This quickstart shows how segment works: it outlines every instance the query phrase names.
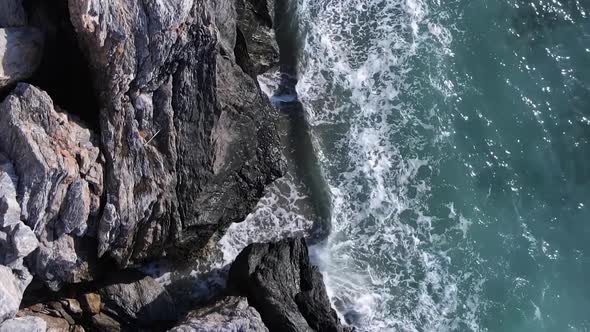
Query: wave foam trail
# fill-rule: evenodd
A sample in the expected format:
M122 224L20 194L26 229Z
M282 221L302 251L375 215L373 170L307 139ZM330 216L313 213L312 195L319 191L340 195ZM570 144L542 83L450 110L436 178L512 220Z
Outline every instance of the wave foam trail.
M436 22L430 11L439 8L420 0L298 0L298 14L303 25L304 43L297 92L305 108L317 142L322 169L331 188L333 213L332 222L333 230L324 248L314 248L317 261L322 269L332 300L346 320L363 331L438 331L451 330L460 324L472 330L478 329L473 312L478 310L475 304L458 318L448 318L458 310L459 296L467 296L471 303L477 303L477 289L471 288L468 295L460 295L459 284L465 276L450 271L446 253L435 245L439 238L435 236L427 205L430 189L429 182L437 162L429 153L444 136L441 120L431 108L424 110L425 88L452 94L452 84L445 84L444 74L438 65L449 55L448 46L452 39L450 31ZM424 79L423 71L431 74Z

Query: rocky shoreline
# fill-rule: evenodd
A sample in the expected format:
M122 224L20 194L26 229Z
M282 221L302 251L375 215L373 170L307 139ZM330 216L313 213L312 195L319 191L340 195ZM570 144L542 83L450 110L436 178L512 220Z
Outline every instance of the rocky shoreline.
M286 239L277 243L249 245L229 268L228 287L206 303L194 304L170 291L138 268L162 257L179 267L201 259L232 223L243 221L263 195L266 187L285 173L276 121L277 116L267 97L261 92L256 77L279 64L279 49L274 36L274 4L272 0L146 0L115 2L104 0L57 0L50 4L43 0L0 0L0 331L110 331L131 330L224 331L346 331L329 302L320 272L310 263L304 238Z

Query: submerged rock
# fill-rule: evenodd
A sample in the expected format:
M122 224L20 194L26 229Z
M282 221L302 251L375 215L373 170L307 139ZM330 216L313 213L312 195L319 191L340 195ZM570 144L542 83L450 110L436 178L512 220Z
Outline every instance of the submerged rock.
M100 152L90 131L65 114L57 111L48 95L35 87L27 84L19 84L14 90L0 105L0 150L14 165L14 170L19 179L17 192L18 204L21 208L20 217L35 233L40 245L31 270L51 287L58 288L62 282L78 282L92 279L87 253L79 244L89 228L89 216L98 215L102 190L102 165L100 161ZM21 255L35 248L35 240L23 225L18 228L13 239L16 253ZM11 209L15 210L14 200L10 198Z
M169 331L176 332L266 332L268 330L262 321L257 311L253 308L249 306L247 300L242 297L228 297L214 303L190 312L184 320L177 326Z
M34 73L41 61L43 49L43 34L38 29L27 27L19 27L17 28L0 28L0 89L19 81L30 77Z
M306 243L303 238L296 238L268 244L253 244L249 246L240 253L231 267L229 277L229 286L248 297L249 303L258 311L269 330L276 331L351 331L348 327L342 325L335 311L331 306L321 274L310 262Z

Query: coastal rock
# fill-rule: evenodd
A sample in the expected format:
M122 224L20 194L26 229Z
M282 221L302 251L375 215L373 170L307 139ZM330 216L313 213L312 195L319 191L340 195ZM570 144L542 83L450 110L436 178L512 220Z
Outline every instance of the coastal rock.
M46 323L42 318L31 316L22 317L14 318L8 320L0 324L0 332L45 332L49 329Z
M133 325L141 325L145 326L155 322L175 321L178 317L175 308L174 302L166 290L157 282L152 278L148 276L140 278L134 273L127 274L123 272L116 277L117 282L101 288L99 292L104 303L103 311L120 321L127 321Z
M265 72L279 63L279 47L276 41L275 33L274 14L274 1L268 0L236 0L237 24L236 61L246 72L254 77Z
M0 228L4 229L5 228L16 225L20 222L20 216L21 210L16 197L16 186L18 182L18 179L16 175L12 164L5 156L0 153Z
M18 310L24 289L20 290L18 279L13 274L11 269L0 264L0 322L13 317Z
M229 286L248 297L248 301L260 314L266 326L272 331L351 331L348 327L342 326L336 313L332 308L324 286L321 274L309 261L307 245L303 238L296 238L268 244L253 244L244 249L238 256L231 267L229 277Z
M27 22L27 19L25 11L23 7L22 0L2 0L0 3L0 28L15 27L25 26Z
M0 153L0 277L0 322L14 316L20 304L25 289L33 278L23 263L23 259L37 248L38 242L30 228L20 221L20 206L17 201L16 193L18 180L12 164Z
M100 160L100 152L90 131L65 114L58 112L49 96L44 92L33 86L21 83L13 91L0 105L0 150L14 165L14 170L19 179L17 191L18 203L21 208L20 218L34 231L40 246L31 268L35 274L53 288L58 288L62 282L78 282L92 279L87 253L80 244L89 242L81 238L89 227L89 217L97 215L99 211L98 203L102 192L102 166ZM19 227L14 239L15 249L23 253L34 248L34 239L27 230Z
M69 2L69 12L81 47L90 65L99 97L102 146L106 159L106 199L104 212L97 228L98 255L108 254L122 266L161 256L165 252L173 256L195 255L217 233L222 232L230 223L241 221L251 210L263 193L265 186L282 175L282 161L272 108L260 92L254 80L245 74L236 74L232 58L225 58L218 52L216 19L226 14L215 10L232 6L214 1L128 1L113 3L107 0L73 1ZM221 93L237 88L243 93L235 100L227 100L228 94ZM229 82L218 78L224 75L233 79ZM218 66L219 61L230 61L228 65Z
M19 81L30 77L34 73L41 61L43 46L43 34L38 29L27 27L19 27L17 28L0 28L0 89Z
M189 313L182 323L169 331L173 332L264 332L268 331L256 310L248 305L246 298L240 297L227 297L212 304L193 311Z

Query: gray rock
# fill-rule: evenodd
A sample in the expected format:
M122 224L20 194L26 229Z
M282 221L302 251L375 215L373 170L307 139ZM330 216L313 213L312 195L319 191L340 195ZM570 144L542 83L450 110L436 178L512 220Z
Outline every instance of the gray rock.
M42 319L38 317L32 316L24 316L26 317L13 318L6 321L0 324L0 332L44 332L47 330L47 326L46 322Z
M39 243L33 231L26 225L21 222L17 225L15 227L14 233L11 235L14 255L18 258L22 258L27 256L31 253L38 247Z
M0 321L13 317L20 304L25 289L33 278L23 263L23 259L35 250L38 245L37 238L30 228L20 221L20 207L16 198L16 185L18 181L12 165L4 156L0 153L0 265L0 300Z
M0 28L0 89L18 81L28 78L34 73L40 63L43 49L43 35L39 29L28 27L21 27L19 28Z
M12 164L5 156L0 153L0 228L4 228L18 224L20 221L20 216L21 210L16 197L16 188L18 181Z
M170 330L173 332L267 332L268 330L262 321L257 311L253 308L249 306L247 300L242 297L228 297L214 303L190 312L184 320L177 326Z
M178 319L174 302L166 290L157 282L153 278L146 276L139 278L138 274L121 272L116 278L116 282L102 288L99 291L104 304L103 311L116 318L120 321L125 321L131 325L139 325L148 326L152 323L166 321L174 321Z
M22 290L19 281L10 268L0 265L0 322L13 317L18 310L23 295L24 287Z
M101 108L101 134L103 151L107 160L105 209L97 229L100 255L108 253L122 266L161 256L164 251L171 255L182 257L199 252L215 234L222 232L230 223L243 220L263 194L265 186L282 175L282 163L273 110L253 79L244 73L233 61L233 55L220 55L217 37L223 39L225 52L233 52L232 26L236 20L236 11L225 12L233 7L229 0L135 1L112 2L107 0L73 1L69 2L70 16L80 44L92 69ZM239 100L227 100L230 96Z
M231 267L229 277L229 286L240 293L248 297L248 301L260 314L266 326L272 331L351 331L348 327L342 325L328 298L321 274L309 261L307 246L303 238L284 240L276 243L264 244L253 244L244 249L238 256Z
M22 4L22 0L2 0L0 3L0 28L14 27L25 26L27 22L26 14Z
M89 244L79 236L84 235L92 208L91 199L99 200L102 193L102 176L87 176L87 174L102 174L102 166L99 160L100 152L90 131L63 113L57 112L50 97L44 92L28 84L19 84L7 98L0 104L0 152L14 162L14 170L19 179L17 192L18 202L21 208L20 218L33 229L40 244L40 248L32 267L35 274L53 288L58 288L62 282L78 282L92 279L89 270L89 261L79 244ZM19 228L20 240L15 242L16 248L23 252L30 250L33 246L32 238L26 230Z

